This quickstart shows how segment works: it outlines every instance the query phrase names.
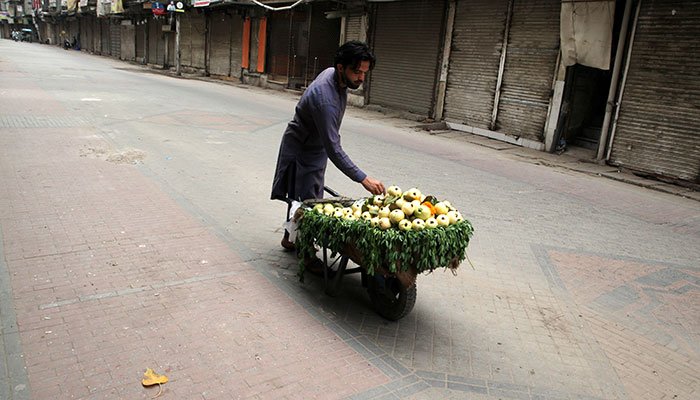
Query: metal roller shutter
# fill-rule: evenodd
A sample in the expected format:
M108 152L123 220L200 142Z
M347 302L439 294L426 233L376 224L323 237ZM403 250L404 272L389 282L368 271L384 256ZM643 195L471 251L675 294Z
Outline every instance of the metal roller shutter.
M135 25L120 25L121 32L120 59L124 60L131 61L135 60Z
M194 14L189 18L190 24L189 46L190 52L190 66L197 68L204 69L205 67L205 59L206 55L205 51L206 33L206 18L204 13L200 14Z
M101 49L101 55L111 55L111 50L110 29L109 20L105 19L99 19L100 27Z
M552 90L552 84L556 66L556 61L559 50L561 0L532 0L528 1L514 1L511 22L498 116L495 129L536 141L543 141L543 133Z
M238 15L234 15L231 20L231 27L232 31L230 47L230 76L233 77L240 78L241 74L242 46L243 19Z
M405 110L423 115L430 115L433 108L436 76L445 5L444 1L414 0L379 4L375 7L375 19L373 37L374 51L377 57L377 64L371 75L369 91L369 103Z
M230 58L231 32L232 27L231 22L231 16L223 12L216 12L211 14L211 47L209 72L213 75L219 75L228 76L230 72L230 66L231 62Z
M120 58L121 52L121 31L119 21L111 21L110 26L110 49L112 57Z
M136 26L136 30L135 34L136 36L135 40L136 40L135 44L136 60L142 60L145 56L145 38L146 24L140 24Z
M290 78L302 79L306 63L309 43L308 26L308 20L309 14L307 5L286 11L279 11L272 14L268 20L269 37L268 42L268 50L266 68L271 80L279 82L288 82Z
M164 65L165 47L164 49L165 44L164 37L162 30L162 20L150 19L148 26L149 31L148 48L148 63L159 65Z
M456 9L445 102L444 119L483 129L490 129L504 33L508 6L508 0L480 0L476 1L458 1Z
M642 0L634 42L610 159L612 163L648 173L700 183L700 111L700 73L700 1Z

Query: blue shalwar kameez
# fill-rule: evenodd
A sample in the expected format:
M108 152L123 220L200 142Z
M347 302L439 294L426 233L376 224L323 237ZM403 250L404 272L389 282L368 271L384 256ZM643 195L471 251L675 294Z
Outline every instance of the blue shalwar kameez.
M326 166L329 158L337 168L354 181L359 182L363 181L367 175L356 166L342 149L339 131L347 103L347 90L339 85L336 70L331 67L320 73L303 94L296 107L294 117L289 123L282 137L272 189L271 199L289 199L301 201L313 198L322 198Z

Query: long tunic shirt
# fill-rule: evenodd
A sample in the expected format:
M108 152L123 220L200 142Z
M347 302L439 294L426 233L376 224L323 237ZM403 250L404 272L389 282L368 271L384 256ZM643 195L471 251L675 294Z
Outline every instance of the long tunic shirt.
M345 111L347 100L347 91L339 85L336 70L330 67L319 74L303 94L296 107L294 117L289 123L282 137L272 189L271 199L283 199L288 198L301 201L307 199L323 197L324 177L328 159L349 178L357 182L364 180L367 175L354 164L342 148L339 130Z

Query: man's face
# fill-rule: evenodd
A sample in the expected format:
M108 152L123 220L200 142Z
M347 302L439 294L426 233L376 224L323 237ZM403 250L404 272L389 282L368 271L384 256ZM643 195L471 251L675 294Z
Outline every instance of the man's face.
M370 61L361 61L356 68L349 66L344 67L340 64L337 65L337 69L341 75L341 80L344 85L351 89L356 89L360 87L364 81L368 72L370 68Z

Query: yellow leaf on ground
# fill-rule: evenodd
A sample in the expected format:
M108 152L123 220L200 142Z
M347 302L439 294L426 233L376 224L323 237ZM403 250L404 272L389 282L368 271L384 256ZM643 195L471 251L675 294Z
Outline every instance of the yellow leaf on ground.
M158 384L162 384L168 382L168 377L164 375L160 375L150 368L147 368L144 374L144 378L142 380L142 386L149 386Z

